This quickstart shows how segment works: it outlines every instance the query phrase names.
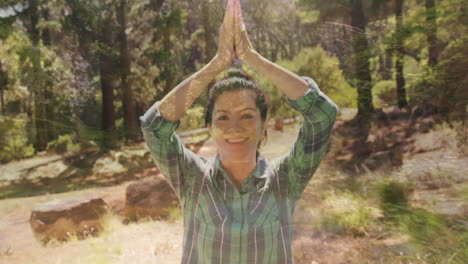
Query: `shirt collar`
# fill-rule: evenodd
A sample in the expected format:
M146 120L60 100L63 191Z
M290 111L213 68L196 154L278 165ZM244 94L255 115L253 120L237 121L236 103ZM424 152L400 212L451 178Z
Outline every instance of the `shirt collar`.
M266 159L258 152L256 154L257 163L256 161L256 166L252 173L248 176L247 181L249 181L258 189L262 187L268 176L267 173L267 166L268 164ZM220 160L220 156L221 155L217 154L214 159L214 168L213 166L215 182L222 182L226 176L226 180L231 181L227 172L223 167Z
M266 172L267 161L266 160L259 152L256 152L256 160L257 158L256 166L254 170L249 176L251 175L256 178L263 179L267 177ZM220 154L215 155L214 170L215 172L219 171L224 172L227 176L227 172L223 167L220 160ZM216 173L215 177L218 177L220 173Z

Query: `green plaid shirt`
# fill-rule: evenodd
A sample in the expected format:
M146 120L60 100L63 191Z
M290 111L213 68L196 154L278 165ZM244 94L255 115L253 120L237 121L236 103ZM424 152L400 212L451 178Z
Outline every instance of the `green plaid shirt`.
M335 103L322 92L311 78L303 76L310 86L304 96L294 101L287 99L289 104L305 117L294 145L288 153L271 161L265 159L257 152L257 166L243 183L239 191L235 186L220 162L219 154L211 158L200 156L185 148L175 132L180 123L164 120L157 109L158 101L140 118L142 131L155 163L169 182L180 199L183 212L184 233L182 263L218 263L222 264L235 263L294 263L292 251L292 219L295 205L326 152L328 142L338 109Z

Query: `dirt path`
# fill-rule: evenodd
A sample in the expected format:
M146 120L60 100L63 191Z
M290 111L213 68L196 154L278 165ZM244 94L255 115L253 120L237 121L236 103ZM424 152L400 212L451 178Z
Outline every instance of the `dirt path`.
M98 194L116 211L121 210L125 200L125 188L133 182L126 182L117 186L95 188L56 194L0 200L0 264L49 263L175 263L180 262L183 229L181 221L152 221L123 225L118 217L111 218L107 231L97 237L44 247L34 238L29 223L30 214L32 209L42 203L55 199L75 197L86 197L92 194ZM413 181L421 184L411 198L411 204L448 214L464 214L468 212L466 201L461 200L458 193L467 190L466 167L468 159L459 159L451 150L453 143L448 139L446 132L437 132L440 134L420 135L416 146L422 148L431 148L412 155L405 156L405 162L398 173L402 177L413 177ZM384 239L365 237L356 238L345 236L338 236L310 231L306 228L297 227L295 231L294 252L298 264L323 263L365 263L358 260L369 259L377 260L386 255L398 256L405 248L407 237L391 237ZM269 159L279 156L289 150L296 136L299 126L285 126L283 132L270 130L267 144L262 150L262 154ZM201 155L212 156L216 151L213 140L207 140L200 150ZM321 166L314 177L314 181L328 181L324 166ZM299 211L297 213L297 219L309 219L314 216L308 211ZM308 205L311 210L319 206L309 200ZM442 168L439 174L427 173L434 172L433 168ZM140 172L144 175L152 175L153 171ZM442 138L447 141L439 144L437 140ZM398 261L385 263L407 263ZM432 183L434 188L429 188Z
M33 263L179 263L181 254L182 234L182 222L153 221L145 223L125 225L121 224L118 218L114 218L108 234L95 238L90 238L80 241L75 241L59 245L44 247L34 238L29 222L30 213L36 206L54 199L87 197L93 194L98 194L116 211L121 210L125 202L125 193L126 187L133 182L126 182L119 185L110 187L92 188L78 191L21 198L17 198L0 200L0 263L18 264ZM270 159L286 152L292 144L298 130L298 124L291 126L285 126L282 132L273 130L269 131L269 139L262 152L266 158ZM201 148L199 154L211 157L216 151L213 140L208 140ZM44 158L38 158L20 166L29 166L31 162L44 163ZM2 169L6 170L20 164L13 164ZM49 161L59 157L47 157Z

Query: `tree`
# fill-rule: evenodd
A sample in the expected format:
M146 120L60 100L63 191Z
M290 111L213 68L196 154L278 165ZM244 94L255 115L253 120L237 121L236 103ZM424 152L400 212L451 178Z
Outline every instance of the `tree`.
M67 0L67 5L71 9L71 13L64 20L65 28L75 33L78 37L79 44L82 55L88 62L90 67L88 71L92 78L97 70L100 78L102 97L102 123L101 125L103 133L100 139L104 149L114 148L117 142L116 123L115 125L116 117L114 105L115 95L114 96L116 77L116 72L113 70L116 65L116 59L119 55L118 51L114 49L116 28L115 13L115 1L108 2L96 1L91 2L78 0Z
M320 11L319 21L337 20L348 24L352 27L344 35L350 34L352 50L353 73L351 78L347 77L351 85L357 89L358 95L358 112L354 120L362 124L368 123L368 117L374 110L372 99L372 80L370 66L371 51L368 42L366 30L369 20L364 13L363 6L363 0L332 0L328 1L310 0L302 0L301 2L315 9ZM365 5L372 7L368 9L368 17L377 16L381 3L378 1L364 1Z
M1 61L0 62L0 99L2 115L6 115L5 107L4 94L4 90L6 90L7 89L8 79L7 80L8 77L6 73L3 69L3 65Z
M36 133L35 150L42 151L46 149L48 140L48 130L49 128L47 122L46 107L45 103L51 102L45 97L47 88L44 76L44 72L41 65L41 54L39 46L40 36L40 32L38 26L37 27L40 18L39 7L39 0L27 0L27 8L25 11L25 18L28 23L27 30L33 46L30 50L30 52L25 53L32 63L32 76L34 85L31 89L34 100L33 122L35 127Z
M362 7L362 0L351 0L351 26L358 31L357 33L352 35L354 52L355 68L355 73L356 81L355 86L357 86L358 94L358 111L357 118L358 120L367 119L369 115L374 110L372 102L372 83L369 60L371 56L366 35L366 27L368 22L364 15Z
M217 47L216 48L216 44L214 40L214 33L212 30L211 19L209 7L210 6L207 0L203 0L201 6L201 10L205 40L205 61L208 61L215 56Z
M438 40L437 39L437 16L435 4L435 0L425 0L426 14L426 19L427 25L426 32L428 44L428 48L429 66L434 67L437 63L439 52L437 45Z
M127 140L139 141L141 139L139 135L139 130L136 118L130 73L130 56L128 48L128 44L126 31L127 25L127 9L128 2L125 0L121 0L117 8L117 17L119 25L118 39L120 48L120 64L121 86L123 90L123 97L122 97L124 117L124 124L125 136Z
M404 49L403 42L405 38L403 28L403 0L395 0L396 4L395 6L396 28L395 32L396 32L395 48L396 52L396 60L395 69L396 85L398 105L401 108L407 106L406 94L405 85L405 80L403 71L404 65Z

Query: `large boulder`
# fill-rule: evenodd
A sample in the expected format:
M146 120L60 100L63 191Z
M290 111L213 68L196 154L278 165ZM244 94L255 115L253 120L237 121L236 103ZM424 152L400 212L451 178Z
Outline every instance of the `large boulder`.
M54 200L41 205L32 210L30 218L30 223L35 237L40 241L45 243L52 239L56 239L59 241L65 241L73 234L82 239L89 235L96 235L102 230L101 217L107 212L108 206L100 196L95 195L88 198L71 198Z
M176 208L179 204L179 201L174 191L165 178L160 173L153 178L142 180L127 186L126 193L126 200L124 213L126 218L123 222L135 221L146 218L155 219L163 219L168 217L172 208Z

